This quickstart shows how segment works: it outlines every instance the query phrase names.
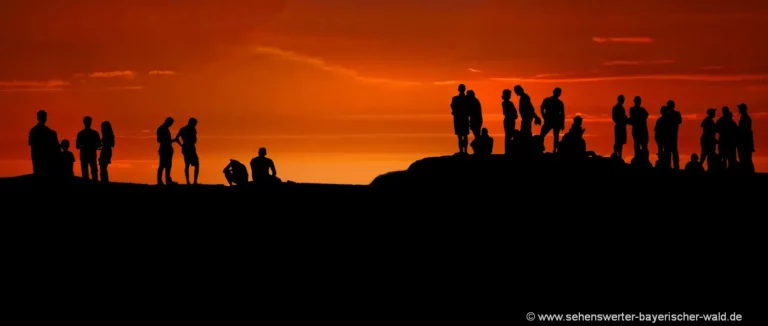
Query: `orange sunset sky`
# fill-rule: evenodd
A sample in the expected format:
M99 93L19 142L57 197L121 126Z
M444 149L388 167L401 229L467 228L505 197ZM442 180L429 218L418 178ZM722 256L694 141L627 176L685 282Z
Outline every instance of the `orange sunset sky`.
M501 133L501 90L521 83L537 105L559 85L568 116L578 113L584 117L588 147L605 156L611 152L613 137L609 114L618 94L643 96L646 109L654 115L667 100L674 99L685 118L680 135L681 161L699 150L700 122L706 109L747 102L754 120L757 170L767 171L768 99L768 43L768 1L656 0L276 0L3 0L0 6L0 111L0 177L31 173L27 136L39 108L49 111L49 125L63 138L74 139L84 115L92 115L95 125L110 119L118 136L111 171L113 180L154 183L158 147L153 134L166 116L175 117L174 134L192 115L198 119L201 183L225 183L221 171L231 157L247 163L260 146L267 147L281 178L302 182L368 183L378 174L407 167L412 161L427 156L451 154L457 151L449 105L460 81L476 91L483 105L486 124L492 134ZM183 181L183 161L177 146L173 173L176 181ZM631 138L625 152L631 156Z

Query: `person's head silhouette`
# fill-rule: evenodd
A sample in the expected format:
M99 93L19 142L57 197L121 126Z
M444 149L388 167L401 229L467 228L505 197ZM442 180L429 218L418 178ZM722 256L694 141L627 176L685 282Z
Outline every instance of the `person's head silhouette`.
M553 89L553 95L555 98L559 98L561 96L562 92L561 88L557 87Z
M708 117L713 118L716 116L716 109L714 108L708 108L706 112Z
M633 101L636 106L640 106L642 102L642 100L640 96L635 96Z
M466 90L466 86L464 84L460 84L458 87L458 90L460 94L464 94Z
M512 95L512 91L508 89L504 89L502 93L502 99L506 101L506 100L510 100Z
M47 121L47 112L44 110L39 110L37 113L37 119L38 123L43 124L45 124Z
M694 162L698 162L699 160L699 159L698 155L694 153L695 154L691 154L691 161Z
M70 141L66 139L65 139L63 140L62 140L60 145L63 151L64 150L68 150L70 146Z
M265 157L267 155L267 151L266 148L263 147L259 149L258 152L259 157Z
M190 118L188 122L188 125L194 128L195 126L196 128L197 122L198 122L196 118Z
M173 125L174 123L174 119L171 117L167 117L164 122L164 126L169 127Z
M101 127L102 131L105 131L112 132L112 127L110 122L108 121L104 121L101 123Z
M618 104L622 105L623 103L624 105L625 99L624 95L619 95L617 98L617 100Z
M466 94L467 96L471 98L475 98L476 96L474 91L472 90L468 90Z
M663 116L667 114L668 114L669 110L670 109L666 106L662 106L660 110L661 117L662 116Z
M669 100L666 105L669 111L674 111L675 107L675 102L673 100Z
M482 128L481 133L482 136L488 136L488 129L486 128Z
M520 85L516 85L512 88L514 89L514 93L519 96L523 94L524 92L524 90L522 86Z
M722 110L723 115L725 116L729 114L731 114L729 107L725 106L723 106L721 110Z
M748 109L746 104L744 103L742 103L738 105L738 110L741 115L742 113L742 115L747 113L747 109Z
M85 116L83 119L83 124L86 129L90 129L92 125L92 118L89 116Z
M580 127L582 125L583 121L582 117L577 115L577 116L574 117L573 122L574 126Z

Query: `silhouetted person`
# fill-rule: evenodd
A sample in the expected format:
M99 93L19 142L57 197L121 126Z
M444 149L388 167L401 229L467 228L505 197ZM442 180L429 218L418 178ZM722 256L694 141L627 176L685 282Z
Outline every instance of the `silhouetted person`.
M454 123L454 131L456 136L457 134L459 149L459 153L467 153L469 128L469 117L468 98L465 92L466 88L462 83L458 87L459 94L452 98L451 106Z
M177 184L172 181L171 174L172 162L174 150L173 147L173 140L170 129L174 122L174 118L167 117L164 122L157 130L157 141L159 144L159 148L158 152L159 156L159 163L157 173L157 181L158 185L163 185L162 175L164 171L165 175L166 184L170 185Z
M489 136L487 128L483 128L480 136L474 139L471 144L473 151L475 155L491 155L493 151L493 138Z
M708 169L712 170L715 160L717 160L716 147L717 142L716 135L717 131L716 124L714 119L716 115L716 109L712 108L706 110L707 116L701 123L702 131L702 135L700 139L701 153L700 159L702 163L707 162Z
M563 137L560 154L575 157L586 155L586 143L583 137L585 130L582 126L584 120L579 116L575 116L572 125L569 130Z
M739 127L733 120L733 116L728 107L724 106L722 109L722 116L716 121L716 129L719 135L718 145L719 155L723 163L723 168L730 169L735 169L737 164L736 157L736 149L737 147Z
M737 146L738 152L738 158L743 170L749 173L754 173L755 171L752 155L755 150L754 143L754 139L752 127L752 120L747 111L747 105L743 103L738 105L740 116L738 127L739 127L739 137Z
M669 123L670 125L669 108L666 106L662 106L660 110L660 115L654 127L654 136L657 147L658 162L657 167L668 169L671 165L670 158L670 154L667 145L669 143L670 135L670 130Z
M33 173L37 175L43 175L51 173L55 173L55 168L57 165L61 150L58 138L57 133L46 125L47 119L47 112L43 110L37 111L37 123L30 131L28 139L28 144L31 150L31 157L33 165Z
M502 93L502 110L504 117L503 125L504 127L505 138L504 143L505 153L511 153L510 146L511 140L515 135L516 121L518 117L518 113L514 103L510 100L512 96L512 91L508 89L504 89Z
M95 130L91 128L92 124L92 118L89 116L85 116L83 120L84 129L77 134L76 143L76 147L80 152L81 177L87 181L89 178L89 167L90 169L90 178L95 181L98 180L97 153L98 148L101 146L101 141L99 133Z
M258 156L254 158L250 162L251 172L254 183L259 184L264 184L269 185L275 183L279 183L280 181L277 177L276 173L276 169L273 161L265 156L268 154L266 148L260 148L258 152Z
M199 158L196 151L197 133L196 126L198 121L194 118L190 118L187 125L181 128L174 139L174 141L180 144L182 148L182 153L184 158L185 166L184 171L187 185L190 185L189 172L190 165L194 167L194 184L198 184L199 166Z
M681 113L675 109L677 104L672 100L667 101L668 115L668 134L668 142L664 145L671 158L673 167L676 171L680 169L680 162L678 146L679 132L679 128L683 121Z
M701 173L705 171L704 170L702 166L703 162L699 162L699 158L697 154L693 153L695 154L691 154L691 158L690 162L687 163L685 167L685 171L697 173Z
M552 131L554 140L552 153L556 152L558 148L560 139L560 132L565 128L565 117L564 104L560 98L562 92L560 88L556 87L553 91L553 95L544 99L541 105L541 115L543 118L544 122L540 132L542 139L546 137L549 132Z
M529 96L525 93L521 85L517 85L513 88L516 95L519 96L519 102L518 106L519 110L519 114L521 118L521 122L520 133L523 137L530 139L532 135L532 121L539 125L541 124L541 118L536 115L535 109L533 105Z
M113 154L113 149L115 145L115 137L110 121L103 121L101 125L102 138L101 145L101 150L100 155L98 161L99 161L100 173L101 181L105 183L109 183L109 178L108 167L111 163L111 159Z
M227 181L231 187L233 185L243 185L248 183L248 171L245 165L234 159L231 159L229 164L224 168L223 172Z
M73 153L69 151L70 145L69 140L65 139L61 141L61 151L58 163L59 171L61 176L68 177L74 177L74 169L75 157Z
M632 131L634 150L634 155L637 157L648 157L648 149L647 147L649 139L647 123L648 113L646 109L641 106L642 102L641 97L637 96L634 99L634 106L629 109L629 122L632 126Z
M468 111L470 127L474 137L476 138L480 136L483 123L483 120L481 104L479 100L476 96L474 90L469 90L467 93L468 107Z
M625 98L622 94L617 97L617 104L613 107L612 112L612 119L615 125L614 128L614 148L613 146L614 153L618 158L622 158L623 148L627 141L627 127L628 119L624 106Z

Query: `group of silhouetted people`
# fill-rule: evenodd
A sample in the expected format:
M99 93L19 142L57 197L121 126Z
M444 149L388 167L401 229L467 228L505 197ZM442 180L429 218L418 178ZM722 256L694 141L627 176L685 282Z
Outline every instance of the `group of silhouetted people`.
M46 125L48 117L46 111L42 110L37 112L37 124L30 130L28 144L30 146L33 166L33 174L51 177L68 177L74 175L74 168L75 158L73 153L69 151L70 142L67 138L59 142L57 133ZM101 133L91 128L93 120L89 115L83 118L84 129L77 134L75 147L79 151L82 178L96 181L100 179L104 182L109 182L108 167L111 163L112 151L115 145L115 137L109 120L101 123Z
M278 184L282 181L278 178L274 163L271 159L266 157L267 153L266 148L260 148L258 152L258 156L254 158L250 161L250 165L252 174L253 182L258 185L271 185ZM248 183L248 170L245 165L235 159L231 159L229 164L223 170L225 177L230 186L235 185L243 185Z
M554 88L552 96L544 99L540 107L541 116L538 115L530 97L519 84L512 89L519 99L517 108L511 100L513 91L508 89L502 90L502 112L504 116L504 141L505 153L539 153L544 151L543 139L551 132L553 136L553 152L560 152L577 155L581 153L586 153L586 144L583 138L584 131L581 117L575 117L571 129L560 140L560 134L565 128L565 113L564 104L560 98L563 91L559 88ZM458 88L459 94L453 97L451 104L454 126L454 133L458 138L459 154L467 153L468 133L472 132L475 138L472 145L475 154L482 155L491 155L493 150L493 140L488 134L487 128L482 128L483 120L481 106L473 90L466 91L465 85L461 84ZM532 124L542 125L539 135L532 135ZM517 127L517 119L521 120L519 131Z

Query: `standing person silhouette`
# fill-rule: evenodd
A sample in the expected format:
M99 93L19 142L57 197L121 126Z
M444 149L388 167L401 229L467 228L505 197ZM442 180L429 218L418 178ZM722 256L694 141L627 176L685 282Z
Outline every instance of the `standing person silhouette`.
M459 153L467 153L469 128L468 99L466 93L465 95L466 88L464 84L460 84L458 87L459 94L453 97L451 104L454 126L454 132L458 139Z
M276 174L276 169L274 163L271 159L266 157L267 153L266 148L260 148L258 152L258 156L254 158L250 161L251 172L254 183L262 185L269 185L280 182Z
M647 123L648 113L646 109L641 106L642 100L640 96L635 96L633 100L634 106L629 109L629 121L632 126L632 131L634 150L634 157L643 157L647 158L648 151L647 147L649 139Z
M716 133L717 131L715 121L714 119L716 115L716 109L710 108L706 110L707 117L701 122L702 134L700 141L701 151L700 162L703 164L706 160L709 171L713 169L713 166L718 164L713 162L716 158Z
M109 183L109 178L108 167L111 163L111 159L113 154L113 149L115 145L115 137L110 121L103 121L101 125L102 138L101 147L101 152L98 160L99 162L101 181L104 183Z
M558 86L553 91L553 95L544 99L541 105L541 115L544 119L544 123L541 129L540 134L543 141L549 132L552 131L554 140L552 153L556 152L559 146L560 136L560 132L564 130L565 122L565 117L564 104L560 98L562 91Z
M669 119L667 124L668 130L668 141L666 145L666 148L672 160L672 165L675 170L680 170L680 162L678 146L679 132L679 128L683 121L681 113L675 110L676 106L675 102L672 100L667 101L668 115Z
M37 124L29 131L28 144L31 150L31 156L33 167L33 174L40 175L52 174L56 172L56 168L58 164L61 151L57 133L46 125L47 119L47 111L41 110L36 113L37 120Z
M738 105L738 109L740 116L738 127L739 127L739 136L737 148L738 150L738 158L744 171L750 173L754 173L755 171L752 155L755 150L754 145L754 139L752 127L752 120L747 111L747 105L743 103Z
M88 180L89 178L89 167L90 169L90 176L92 180L97 181L99 177L97 163L97 151L101 144L101 139L99 133L95 130L91 128L92 124L92 118L89 116L85 116L83 120L84 129L77 134L76 141L76 149L80 150L80 155L81 174L83 179Z
M670 136L669 131L669 110L667 106L662 106L660 110L660 115L656 122L654 129L655 135L654 134L657 147L657 154L659 163L656 167L662 167L666 169L670 169L670 155L668 145Z
M513 89L515 93L519 98L519 105L518 103L519 113L522 121L521 122L520 134L529 139L532 137L532 127L531 123L533 122L537 125L541 125L541 119L536 113L533 105L529 96L524 91L523 87L519 85L515 85Z
M165 175L166 184L171 185L177 184L172 180L171 175L172 162L174 150L173 147L173 140L171 134L170 127L174 124L174 119L170 117L167 117L164 122L157 130L157 141L159 144L159 148L158 152L159 156L159 163L157 173L157 185L164 185L162 178L164 171Z
M182 148L182 153L184 158L185 166L184 171L187 185L190 185L189 170L190 166L194 166L194 184L198 185L199 167L199 158L196 151L197 133L196 127L198 122L195 118L190 118L187 125L181 128L174 139L174 141L180 144Z
M625 98L622 94L617 97L617 104L613 107L612 112L612 119L615 124L614 129L614 148L613 146L614 153L617 158L622 158L623 148L627 141L627 128L628 118L624 106Z
M502 93L502 100L503 100L501 104L504 117L503 123L505 136L504 143L505 153L510 153L510 148L511 140L515 131L516 125L516 121L518 118L518 113L516 108L514 104L511 100L512 95L512 91L508 89L504 89Z
M481 104L474 91L472 90L467 91L468 108L468 112L470 127L472 133L475 138L481 136L481 132L483 123L483 120Z
M722 167L731 170L735 169L737 164L736 157L736 152L738 137L739 127L733 120L733 114L727 106L722 107L722 116L716 121L716 129L719 135L718 145L719 155L723 162Z

